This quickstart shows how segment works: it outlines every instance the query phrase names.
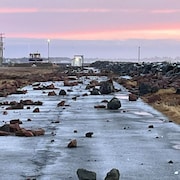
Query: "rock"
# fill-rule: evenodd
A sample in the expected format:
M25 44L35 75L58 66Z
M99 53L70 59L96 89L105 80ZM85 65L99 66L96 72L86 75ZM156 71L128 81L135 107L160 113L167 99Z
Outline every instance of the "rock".
M79 180L96 180L96 173L92 171L89 171L85 169L78 169L77 171L77 175Z
M13 133L19 130L20 128L19 124L17 123L13 124L4 124L4 125L0 127L0 131L11 132Z
M93 134L93 132L88 132L84 135L87 137L90 137L91 138Z
M107 108L113 110L119 109L121 107L121 103L119 99L115 97L111 99L107 104Z
M33 137L34 136L32 132L29 130L27 130L23 128L19 129L21 130L16 131L15 135L17 136L24 137Z
M18 119L13 119L15 120L10 120L10 124L14 124L18 123L19 124L23 124L21 123L23 122Z
M106 108L106 106L104 105L95 105L94 108Z
M113 92L114 92L114 90L113 81L111 80L107 80L109 81L105 81L101 82L100 89L100 93L103 94L109 94Z
M65 101L64 100L60 102L57 104L57 107L64 106L65 105Z
M23 109L24 107L25 106L21 103L16 103L10 106L11 107L6 108L6 110L19 109Z
M77 141L78 140L74 139L70 141L67 147L69 148L73 148L77 147Z
M50 91L52 92L48 92L48 96L55 96L58 95L54 92L56 91Z
M176 91L176 94L180 94L180 89L179 87Z
M7 111L3 111L3 115L7 115L9 113Z
M133 94L129 94L129 101L136 101L138 99L137 95Z
M63 88L61 91L60 89L59 95L66 95L67 94L65 90Z
M93 88L91 92L90 90L91 95L100 95L100 93L99 89L95 88Z
M119 180L120 178L120 173L118 169L113 168L110 172L108 172L104 180Z
M35 108L33 111L33 113L37 113L40 112L39 108Z
M149 125L148 128L154 128L154 126L153 125Z
M152 89L150 84L142 82L143 83L140 83L139 87L139 91L140 95L144 95L152 92Z
M34 136L40 136L45 134L45 130L41 128L39 128L35 130L31 130L31 132L32 132Z
M0 131L0 136L6 136L10 135L10 133L5 131Z

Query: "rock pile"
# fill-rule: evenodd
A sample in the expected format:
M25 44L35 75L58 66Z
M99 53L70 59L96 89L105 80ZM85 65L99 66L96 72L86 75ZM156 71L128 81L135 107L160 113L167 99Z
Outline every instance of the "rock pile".
M45 130L41 128L36 129L32 130L19 127L21 126L19 125L23 123L18 119L14 119L16 120L11 120L9 124L4 124L4 125L0 127L0 136L6 136L10 135L17 136L30 137L43 135L45 134Z

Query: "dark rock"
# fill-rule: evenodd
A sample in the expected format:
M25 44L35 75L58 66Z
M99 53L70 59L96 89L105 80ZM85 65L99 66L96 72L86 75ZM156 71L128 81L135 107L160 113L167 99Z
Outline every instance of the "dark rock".
M139 91L140 95L144 95L152 92L152 90L151 85L150 85L146 83L142 82L143 83L140 83L139 87Z
M93 132L88 132L84 135L87 137L90 137L91 138L93 134Z
M93 88L91 92L90 90L91 95L100 95L100 93L99 89L95 88Z
M94 108L106 108L106 106L104 105L95 105Z
M65 90L63 88L61 91L60 89L59 95L66 95L67 94Z
M153 125L149 125L148 128L154 128L154 126Z
M33 111L33 113L37 113L40 112L39 108L35 108Z
M179 87L176 91L176 94L180 94L180 89Z
M105 81L101 82L100 89L100 93L103 94L109 94L113 92L114 92L114 90L113 81L111 80L107 80L109 81Z
M13 119L15 120L10 120L10 124L14 124L18 123L19 124L23 124L21 123L23 122L18 119Z
M92 171L89 171L85 169L78 169L77 171L77 175L79 180L96 180L96 173Z
M118 169L113 168L110 172L108 172L104 180L119 180L120 178L120 173Z
M6 108L6 110L19 109L23 109L24 107L25 106L21 103L14 103L16 104L9 106L11 107Z
M115 97L113 98L108 102L107 107L108 109L115 110L120 108L121 107L121 103L119 99Z

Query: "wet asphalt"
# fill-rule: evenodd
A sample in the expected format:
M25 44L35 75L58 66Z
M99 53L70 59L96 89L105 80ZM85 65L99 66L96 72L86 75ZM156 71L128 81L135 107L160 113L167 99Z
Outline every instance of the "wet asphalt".
M1 96L0 101L17 101L29 99L36 101L42 101L43 105L39 107L40 113L33 113L33 109L38 106L30 106L30 110L25 106L23 110L8 110L8 115L2 115L6 107L2 106L0 108L1 125L3 125L3 121L8 122L12 119L20 119L23 123L21 127L32 129L41 128L45 129L45 136L31 137L1 136L0 139L0 180L23 180L27 179L48 180L78 180L76 173L78 168L84 168L88 170L96 172L98 180L103 180L107 172L114 168L119 169L122 180L176 180L180 179L180 126L169 121L169 119L145 103L140 99L134 102L129 102L128 97L128 91L118 84L114 83L115 87L121 91L108 95L90 95L90 91L85 89L86 85L93 79L99 80L106 80L106 77L81 77L82 83L77 86L69 87L64 87L63 82L43 82L40 85L48 85L53 83L56 88L54 90L58 96L48 96L48 92L53 90L33 90L32 85L23 88L27 90L27 94L11 95L5 98ZM103 104L101 100L109 100L114 96L120 99L122 107L118 110L98 109L93 106ZM77 139L77 148L67 148L67 145L71 139ZM68 90L67 95L62 97L58 95L60 89ZM65 99L65 106L57 107L57 103ZM93 136L90 138L85 137L86 132L93 132ZM83 96L86 92L89 96ZM76 96L76 100L71 99ZM28 117L32 121L27 121Z

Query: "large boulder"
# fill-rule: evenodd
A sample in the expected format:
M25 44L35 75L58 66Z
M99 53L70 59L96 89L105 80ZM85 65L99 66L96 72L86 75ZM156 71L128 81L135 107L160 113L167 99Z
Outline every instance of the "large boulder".
M120 173L118 169L113 168L112 170L108 172L104 180L119 180L120 178Z
M101 82L100 87L100 93L103 94L109 94L113 92L114 92L113 80L112 82L112 80L109 80Z
M119 99L115 97L111 99L107 104L107 108L113 110L119 109L121 107L121 103Z
M78 169L77 171L77 175L79 180L96 180L96 173L92 171L89 171L85 169Z

